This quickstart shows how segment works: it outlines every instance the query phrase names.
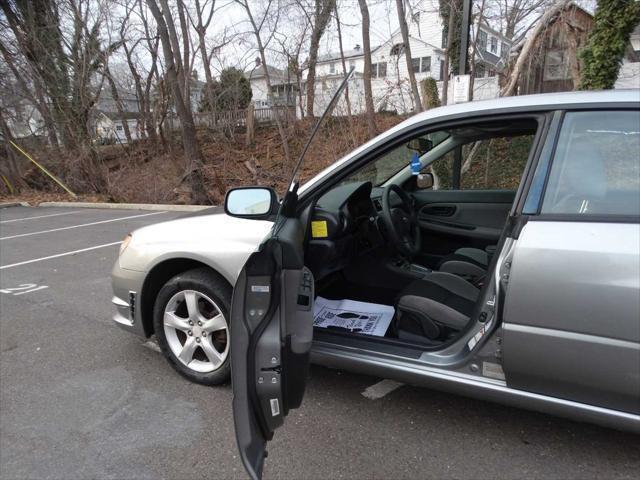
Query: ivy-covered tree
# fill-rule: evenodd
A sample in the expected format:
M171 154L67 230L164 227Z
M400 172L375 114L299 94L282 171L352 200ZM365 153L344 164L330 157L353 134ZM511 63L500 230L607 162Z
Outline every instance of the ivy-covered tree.
M594 18L594 28L590 34L586 45L579 55L583 63L579 89L584 90L612 89L617 78L621 63L629 43L629 39L633 30L640 22L640 3L636 0L599 0L598 5Z
M210 111L223 111L247 108L252 98L252 91L250 83L241 70L233 67L225 68L221 73L219 80L214 80L204 87L211 90L212 96L203 91L199 111L203 112ZM210 105L211 100L214 104Z
M460 43L461 39L463 0L439 0L439 9L443 27L443 48L447 48L449 52L449 63L451 72L455 75L459 75ZM453 27L454 32L451 38L451 45L446 45L448 34L449 24L450 26L449 17L453 11L454 16Z

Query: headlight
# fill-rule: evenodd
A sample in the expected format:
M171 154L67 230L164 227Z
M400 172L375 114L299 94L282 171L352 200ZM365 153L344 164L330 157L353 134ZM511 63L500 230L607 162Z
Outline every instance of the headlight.
M122 255L125 250L129 244L132 238L132 233L131 235L130 233L126 235L122 242L120 246L119 255Z

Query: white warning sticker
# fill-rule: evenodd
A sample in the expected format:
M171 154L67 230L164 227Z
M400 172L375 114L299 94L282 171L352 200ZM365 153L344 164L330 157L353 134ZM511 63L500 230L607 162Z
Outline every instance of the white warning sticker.
M274 399L270 399L270 403L272 415L272 416L276 417L275 416L279 415L280 412L279 407L279 403L277 398L272 398Z

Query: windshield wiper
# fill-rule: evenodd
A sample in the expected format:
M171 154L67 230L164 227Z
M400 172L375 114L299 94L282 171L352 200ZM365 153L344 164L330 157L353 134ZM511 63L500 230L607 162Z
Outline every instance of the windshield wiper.
M282 202L279 214L286 217L291 217L295 215L297 199L297 192L299 185L298 175L305 156L320 126L324 120L334 109L341 94L345 88L348 82L355 70L355 66L352 66L345 76L323 113L314 126L297 162L292 174L292 178Z

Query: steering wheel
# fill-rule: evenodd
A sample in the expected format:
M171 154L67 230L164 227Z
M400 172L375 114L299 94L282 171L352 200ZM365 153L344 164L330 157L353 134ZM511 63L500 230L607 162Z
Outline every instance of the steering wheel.
M412 199L409 194L397 185L391 184L386 186L382 194L382 219L389 238L394 247L403 255L410 258L419 253L421 242L421 234L417 214L413 206ZM402 204L396 207L392 207L390 199L390 195L392 191L399 197Z

